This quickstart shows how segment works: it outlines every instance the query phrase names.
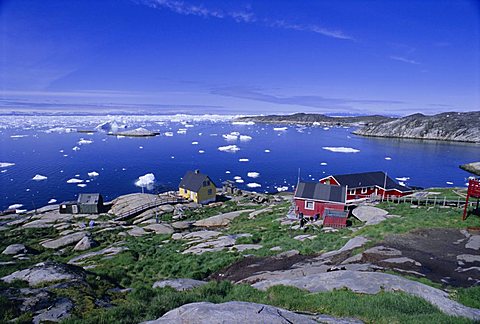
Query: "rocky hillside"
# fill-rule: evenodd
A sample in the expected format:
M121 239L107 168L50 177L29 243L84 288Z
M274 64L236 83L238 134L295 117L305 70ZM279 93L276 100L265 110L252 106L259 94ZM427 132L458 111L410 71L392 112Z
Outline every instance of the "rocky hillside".
M300 124L311 125L315 123L323 125L364 125L372 123L387 122L393 119L388 117L377 115L368 116L342 117L334 117L318 114L297 113L290 115L275 115L259 116L239 117L236 121L248 122L250 121L264 123L287 124Z
M461 165L460 164L460 168L466 171L476 175L480 175L480 162L471 162L473 163L469 163Z
M458 113L456 112L444 113L431 116L427 116L422 114L416 114L397 119L386 121L382 121L367 125L355 131L354 134L366 136L407 138L418 139L440 140L470 142L480 142L480 111L478 112Z

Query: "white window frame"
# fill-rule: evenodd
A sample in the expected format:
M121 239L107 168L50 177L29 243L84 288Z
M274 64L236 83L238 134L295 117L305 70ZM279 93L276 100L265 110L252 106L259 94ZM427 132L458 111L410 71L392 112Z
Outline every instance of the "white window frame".
M349 195L355 195L356 193L356 189L349 189Z
M363 194L367 193L368 189L367 187L363 187L361 190L362 195Z
M306 199L305 204L305 209L308 210L315 210L315 202L313 201L307 201ZM312 205L312 206L310 209L308 206L309 203L313 204Z

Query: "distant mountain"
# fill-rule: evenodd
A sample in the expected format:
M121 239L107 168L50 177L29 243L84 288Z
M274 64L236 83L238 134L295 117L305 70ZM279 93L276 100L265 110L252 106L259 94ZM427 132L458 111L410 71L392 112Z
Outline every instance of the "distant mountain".
M369 124L353 132L354 134L366 136L407 138L418 139L441 140L452 141L473 142L480 143L480 111L478 112L469 112L465 113L451 112L428 116L421 114L416 114L396 119Z
M366 116L342 116L334 117L321 114L303 113L298 113L290 115L274 115L258 116L240 117L235 120L245 122L250 121L264 123L287 124L303 124L310 125L315 123L323 125L364 125L372 123L385 122L392 120L392 118L378 115Z
M346 117L333 117L320 114L314 114L298 113L290 115L274 115L245 117L237 118L237 121L282 124L330 125L353 126L360 127L352 133L365 136L420 139L454 141L469 142L480 143L480 111L463 113L453 112L445 113L429 116L421 114L415 114L400 118L389 117L377 115L368 116Z

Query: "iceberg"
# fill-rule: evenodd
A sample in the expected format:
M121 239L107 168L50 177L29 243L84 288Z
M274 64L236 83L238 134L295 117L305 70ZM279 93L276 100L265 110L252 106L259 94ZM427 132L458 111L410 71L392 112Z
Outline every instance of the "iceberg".
M229 174L232 173L228 170L224 172L227 174Z
M244 180L242 179L238 179L234 182L239 183L244 183Z
M239 136L240 141L248 141L252 140L252 137L247 135L240 135L240 138Z
M76 146L71 149L74 151L76 151L80 150L80 147Z
M233 153L240 150L240 148L238 146L234 145L226 145L228 146L224 146L218 147L218 150L224 152L229 152Z
M204 150L200 150L199 149L198 153L202 154L206 152Z
M330 152L343 153L356 153L361 151L359 150L354 148L346 147L321 147L325 150L332 151Z
M230 134L226 134L222 135L223 138L228 141L236 141L238 139L238 135Z
M179 129L177 132L177 134L186 134L187 133L187 129L185 128L181 128L183 129Z
M259 177L260 173L256 172L249 172L248 171L247 176L251 178L255 178Z
M261 185L257 183L249 183L248 182L247 187L252 188L256 188L261 187Z
M275 131L285 131L289 128L287 127L276 127L272 129Z
M237 161L242 162L249 162L249 159L247 158L241 158Z
M392 158L390 157L385 157L385 160L392 160Z
M8 209L18 209L22 207L24 205L22 204L13 204L9 206Z
M91 140L86 139L82 138L78 141L78 143L76 144L80 145L84 145L93 143L93 141Z
M254 125L255 123L256 122L250 121L246 121L248 122L242 121L236 121L232 122L232 125Z
M72 178L66 181L66 182L70 184L74 184L83 183L83 180L82 179Z
M89 172L86 174L90 177L95 177L99 176L99 173L95 171L91 171L93 172Z
M243 179L239 176L234 176L234 179L237 180Z
M103 123L102 123L95 127L96 130L99 130L107 132L116 132L121 128L126 128L126 125L120 125L115 121L107 121Z
M447 181L446 184L451 185L455 184L454 183L450 181Z
M198 145L200 143L196 141L194 141L190 144L194 145Z
M268 149L265 149L264 151L265 153L269 153L272 152Z
M173 136L173 132L165 132L164 135L168 137L172 137Z
M288 190L289 189L288 186L276 186L275 189L279 192L283 192Z
M136 186L149 189L149 190L154 187L153 186L155 182L155 177L153 173L149 173L139 177L135 183Z
M325 166L328 164L325 162L321 162L320 165Z
M27 135L12 135L9 137L14 138L23 138L29 136Z
M403 181L404 182L410 179L410 177L397 177L399 178L394 178L398 181Z
M52 198L52 200L51 198L48 202L48 204L52 204L57 202L57 200Z
M40 181L48 179L46 178L48 177L38 174L37 174L31 179L35 181Z
M86 184L80 183L76 185L79 187L83 187L81 188L88 186Z
M15 165L15 163L5 162L0 162L0 168L5 168L10 167Z

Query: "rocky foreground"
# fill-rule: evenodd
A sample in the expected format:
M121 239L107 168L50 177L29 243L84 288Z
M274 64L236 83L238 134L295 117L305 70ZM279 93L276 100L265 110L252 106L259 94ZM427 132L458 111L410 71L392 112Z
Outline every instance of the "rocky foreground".
M115 199L108 214L96 215L86 214L80 215L60 214L56 205L22 215L1 215L0 298L11 319L26 322L56 322L75 317L80 320L91 311L114 309L128 302L131 294L158 294L152 307L166 310L155 316L139 317L152 323L363 323L357 316L337 317L323 312L297 313L295 307L277 307L263 303L247 302L237 299L219 303L221 296L215 296L216 303L195 299L191 296L207 296L214 283L228 282L246 291L257 291L249 298L279 286L296 287L309 293L330 292L345 289L361 295L373 295L399 291L423 301L442 314L480 322L480 310L460 303L452 298L448 291L405 277L412 276L450 287L469 287L480 285L480 232L475 230L445 229L423 229L400 235L390 235L379 241L363 234L386 223L400 224L409 222L404 216L371 206L359 206L352 212L359 224L343 230L323 227L321 221L309 224L306 230L300 228L299 221L288 217L291 194L269 195L244 192L228 201L202 206L192 203L167 204L142 211L125 220L117 221L115 216L154 200L156 196L148 194L130 194ZM129 316L136 311L119 310L120 316ZM175 295L172 301L167 299L172 290L185 295ZM337 248L322 250L330 240ZM314 248L321 253L304 253ZM175 307L164 306L170 302L176 302ZM150 302L147 297L141 297L144 303Z

